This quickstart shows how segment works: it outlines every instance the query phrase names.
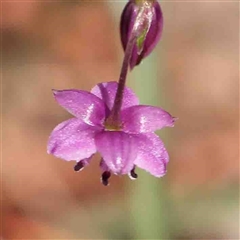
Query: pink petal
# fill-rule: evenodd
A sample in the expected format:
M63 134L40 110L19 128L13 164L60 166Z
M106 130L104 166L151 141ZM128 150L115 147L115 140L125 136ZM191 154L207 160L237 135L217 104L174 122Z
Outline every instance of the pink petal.
M112 109L116 93L118 85L118 83L116 82L104 82L106 83L101 83L95 86L91 91L93 94L102 99L110 110ZM123 99L122 108L123 109L127 108L131 106L138 105L139 103L139 101L137 97L133 91L130 88L126 87L125 88Z
M68 112L72 114L76 117L82 120L86 123L90 125L100 125L102 124L105 117L105 106L101 99L100 99L94 95L89 92L80 90L64 90L56 91L58 90L53 90L53 91L55 98L60 105L65 108Z
M106 165L114 174L127 174L132 170L134 166L134 162L137 156L138 150L138 145L137 138L133 135L127 134L123 132L117 131L108 131L97 134L95 139L97 150L101 154L103 159L106 166L101 167L107 170Z
M139 147L138 145L139 152L138 156L134 163L137 166L145 170L156 177L161 177L165 175L166 173L166 164L167 164L169 160L169 156L166 149L165 148L163 143L159 137L156 134L150 133L146 134L139 135Z
M68 161L73 160L79 161L83 159L89 158L90 156L96 152L96 148L94 140L95 133L99 130L95 127L90 126L80 120L76 118L71 119L63 122L55 127L51 134L48 142L47 151L50 154Z
M122 118L123 127L123 131L129 132L132 133L140 133L153 132L158 129L160 129L164 127L173 127L176 118L173 118L169 113L158 107L148 106L143 105L139 105L137 106L133 106L122 111L121 120Z

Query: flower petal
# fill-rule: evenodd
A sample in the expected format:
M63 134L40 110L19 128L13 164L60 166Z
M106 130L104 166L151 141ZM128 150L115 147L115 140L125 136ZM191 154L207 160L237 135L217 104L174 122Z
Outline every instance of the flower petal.
M107 169L106 166L115 174L127 174L132 170L134 166L134 162L137 156L138 150L138 143L137 138L133 135L118 131L108 131L97 134L95 138L95 142L98 150L102 156L103 160L106 165L104 168Z
M169 160L169 156L166 149L165 148L163 143L159 137L156 134L150 133L146 134L143 134L139 135L139 147L138 145L139 152L138 156L134 163L137 166L145 170L151 174L157 177L161 177L165 175L166 173L166 164L167 164Z
M104 82L106 83L101 83L95 86L91 91L91 93L92 93L103 100L109 109L111 110L113 106L118 85L118 83L116 82ZM136 95L135 94L130 88L126 87L125 86L124 96L123 94L122 110L131 106L138 105L139 103L139 101Z
M173 127L175 122L176 118L172 117L169 113L158 107L149 106L143 105L139 105L137 106L133 106L122 111L121 120L122 118L123 127L123 131L133 133L140 133L153 132L158 129L160 129L164 127Z
M86 123L90 125L100 125L102 124L105 117L105 106L103 102L97 97L89 92L80 90L64 90L56 91L58 90L53 90L53 91L55 98L59 104L76 117L82 120Z
M98 129L95 127L90 126L80 120L76 118L71 119L63 122L55 127L51 134L48 142L47 151L48 153L60 158L64 159L68 161L73 160L79 161L83 159L89 158L90 156L96 152L96 148L94 140L94 136Z

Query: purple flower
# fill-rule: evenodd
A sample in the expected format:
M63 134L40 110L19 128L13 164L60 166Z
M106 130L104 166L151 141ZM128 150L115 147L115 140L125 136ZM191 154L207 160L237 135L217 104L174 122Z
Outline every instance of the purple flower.
M142 61L142 59L149 55L151 53L161 37L163 26L163 17L162 13L161 8L157 0L129 0L123 11L121 18L120 26L121 40L124 50L126 50L126 47L131 35L136 33L137 37L136 42L132 52L132 55L130 61L130 68L132 69ZM133 33L131 32L136 31Z
M78 171L91 162L91 156L98 151L102 157L100 164L102 171L102 181L104 185L108 185L108 179L112 173L119 175L128 173L131 178L136 178L135 166L144 169L156 177L162 177L166 172L166 165L169 161L169 157L163 143L153 131L167 126L172 127L175 120L172 116L161 108L150 106L140 105L137 97L129 88L125 88L124 93L121 111L121 123L120 127L107 124L107 119L113 106L118 85L115 81L97 84L90 92L79 90L67 90L53 91L56 101L75 117L56 126L50 136L48 144L48 153L68 161L75 160L77 163L74 169Z

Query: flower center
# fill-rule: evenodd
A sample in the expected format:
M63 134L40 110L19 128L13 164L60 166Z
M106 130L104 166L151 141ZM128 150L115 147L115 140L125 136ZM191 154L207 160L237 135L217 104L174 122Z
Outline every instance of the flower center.
M104 123L105 130L112 131L121 131L122 129L121 123L120 125L118 122L111 121L111 118L108 118Z

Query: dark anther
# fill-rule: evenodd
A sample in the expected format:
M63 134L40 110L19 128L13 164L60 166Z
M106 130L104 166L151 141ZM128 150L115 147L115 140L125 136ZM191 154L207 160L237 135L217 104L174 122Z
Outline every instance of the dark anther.
M106 171L102 173L101 181L104 186L108 186L109 185L109 181L108 181L111 175L112 174L108 171Z
M74 167L74 171L81 171L84 167L85 166L84 161L79 161Z
M133 180L135 180L138 176L135 172L135 168L133 168L130 172L129 177Z

